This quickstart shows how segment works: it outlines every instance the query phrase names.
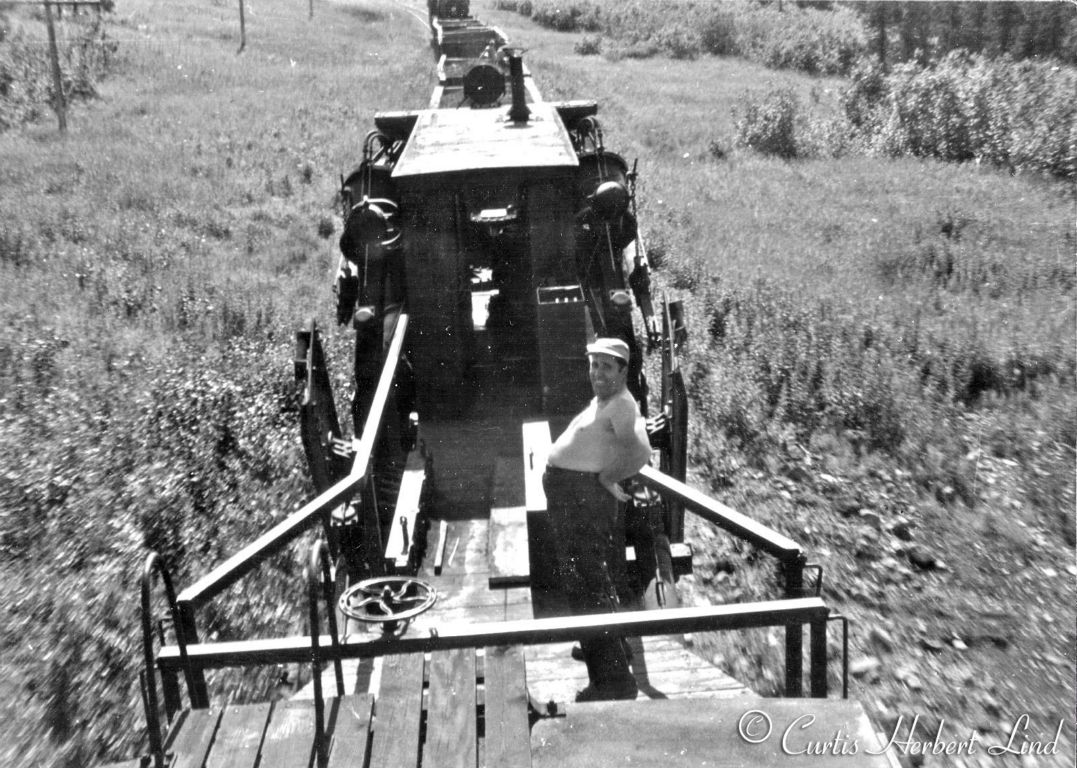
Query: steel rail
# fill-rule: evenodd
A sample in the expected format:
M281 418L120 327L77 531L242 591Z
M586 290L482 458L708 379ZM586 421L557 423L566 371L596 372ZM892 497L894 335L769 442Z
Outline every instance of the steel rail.
M646 466L638 473L642 484L654 490L665 498L674 499L696 514L774 556L783 563L795 560L802 556L802 549L796 542L741 513L709 497L659 470Z
M488 623L453 623L416 636L344 637L336 647L334 655L350 659L499 645L529 645L572 641L596 637L631 637L783 626L801 631L805 623L809 626L811 641L810 668L811 696L827 697L826 634L829 610L820 597L810 597L717 606L693 607ZM187 646L189 663L199 671L216 668L301 663L310 657L311 637L298 637L234 641ZM174 645L161 648L157 658L158 668L163 672L170 672L180 664L179 651ZM792 665L786 657L786 675L796 674L796 696L800 695L800 664ZM332 647L332 638L323 636L318 642ZM794 652L801 653L798 643Z
M595 637L638 636L733 630L795 624L825 625L830 611L820 597L810 597L725 605L677 608L486 623L464 622L448 624L415 636L347 636L341 639L335 653L348 659L498 645L527 645L563 642ZM190 665L201 669L305 662L310 659L311 638L305 635L285 638L219 642L186 646ZM182 661L177 646L165 646L158 652L157 663L162 670L178 669ZM318 639L322 646L333 647L331 636Z

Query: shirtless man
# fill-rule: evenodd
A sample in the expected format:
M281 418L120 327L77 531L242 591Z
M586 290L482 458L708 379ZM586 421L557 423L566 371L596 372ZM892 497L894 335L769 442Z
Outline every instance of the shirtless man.
M618 604L609 566L619 503L630 499L619 483L638 472L650 458L650 447L643 417L626 386L629 349L624 340L601 337L586 347L590 362L589 376L595 397L556 440L551 449L543 482L557 552L558 576L574 614L614 612ZM580 642L591 683L576 696L578 701L636 697L637 685L630 671L623 643L617 638L596 638Z

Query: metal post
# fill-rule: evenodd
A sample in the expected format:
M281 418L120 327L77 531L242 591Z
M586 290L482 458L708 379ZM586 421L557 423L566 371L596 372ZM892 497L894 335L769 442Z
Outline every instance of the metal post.
M788 624L786 628L786 686L785 695L789 697L802 697L803 649L803 629L801 624ZM787 598L798 598L802 596L803 588L803 568L806 560L801 553L797 556L784 562L782 566L785 578L785 592Z
M166 717L170 723L176 715L182 708L182 704L178 680L178 674L174 671L168 671L160 670L160 674Z
M59 130L62 133L66 132L66 112L61 72L59 63L57 43L50 2L44 2L44 9L47 31L54 92L54 108L57 114Z
M201 668L192 668L188 681L189 687L188 693L191 701L192 708L199 709L208 708L209 704L208 692L204 672ZM199 643L194 608L190 603L182 602L178 605L185 639L187 643Z
M810 622L810 688L812 697L821 698L827 698L827 621L823 620Z
M376 490L374 473L369 472L366 478L360 493L361 502L358 510L363 528L363 540L364 550L362 559L371 576L381 576L386 574L384 551L384 544L381 527L381 519Z

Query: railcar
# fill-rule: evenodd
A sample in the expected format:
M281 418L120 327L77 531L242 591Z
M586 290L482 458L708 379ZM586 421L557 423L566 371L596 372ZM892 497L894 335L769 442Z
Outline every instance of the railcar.
M317 496L187 588L176 592L160 558L150 553L143 572L143 691L149 738L147 752L129 764L163 766L383 766L828 765L891 765L862 707L844 697L828 697L828 626L837 619L821 597L822 574L796 542L686 485L687 402L678 359L689 337L681 303L652 297L645 239L636 204L637 163L607 148L596 101L545 101L518 51L501 31L472 16L467 0L427 0L438 83L424 109L379 112L340 190L342 223L334 319L354 335L350 429L338 416L322 333L313 319L298 332L294 362L302 439ZM618 529L624 557L611 564L624 611L611 615L570 616L551 561L552 542L540 480L552 438L590 397L583 347L597 335L620 337L630 346L629 388L646 416L653 460L640 473ZM199 632L199 615L220 593L240 582L256 585L258 564L301 537L314 538L306 574L308 635L212 643ZM696 514L775 560L775 600L721 605L681 606L676 582L694 566L684 516ZM762 699L689 649L690 633L774 627L785 635L783 699ZM572 643L599 635L625 637L641 692L636 701L574 703L572 693L586 683L585 667L573 659ZM277 701L224 707L211 700L205 672L224 667L310 664L310 684ZM839 733L858 755L798 748L810 735L794 731L792 742L768 731L811 715L820 741ZM163 594L170 630L160 631L153 606ZM644 369L658 371L653 392Z

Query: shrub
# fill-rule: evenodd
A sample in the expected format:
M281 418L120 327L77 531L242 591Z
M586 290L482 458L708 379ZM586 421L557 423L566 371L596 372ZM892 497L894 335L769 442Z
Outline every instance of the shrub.
M841 8L823 11L790 7L780 12L771 7L756 6L744 10L736 16L736 49L739 54L773 68L789 68L817 74L834 75L846 73L866 50L867 35L860 20L853 11Z
M585 56L598 55L601 53L602 45L602 40L601 36L595 35L585 35L574 44L574 52L579 55Z
M599 7L586 0L578 0L570 3L556 2L552 0L533 0L531 14L532 20L541 25L560 31L568 32L577 31L600 31L602 27L599 14Z
M697 58L703 49L702 40L699 31L690 27L671 24L664 27L658 31L655 41L658 47L666 52L674 59L691 60Z
M735 132L737 145L750 148L761 153L788 159L797 156L795 128L799 103L791 87L771 88L764 94L761 101L757 101L750 95L746 95L735 109Z
M720 9L716 9L704 17L699 27L700 44L705 52L716 55L730 55L736 52L736 43L735 20L734 14Z
M896 67L888 77L872 64L857 66L842 101L846 117L876 151L892 155L911 155L953 161L981 160L1016 170L1033 170L1065 179L1077 176L1077 106L1071 96L1077 89L1077 72L1069 68L1031 61L1015 63L1008 59L994 61L958 50L928 68L908 63Z
M773 67L795 68L814 73L843 74L866 49L866 34L858 15L843 8L820 10L790 6L784 11L742 3L719 4L694 0L617 0L570 0L566 2L535 0L532 17L536 22L561 31L599 31L618 44L607 46L608 55L640 57L662 52L675 58L692 59L704 53L723 55L738 54Z

